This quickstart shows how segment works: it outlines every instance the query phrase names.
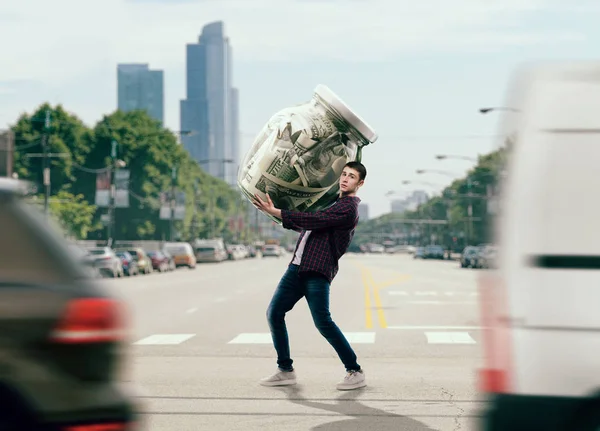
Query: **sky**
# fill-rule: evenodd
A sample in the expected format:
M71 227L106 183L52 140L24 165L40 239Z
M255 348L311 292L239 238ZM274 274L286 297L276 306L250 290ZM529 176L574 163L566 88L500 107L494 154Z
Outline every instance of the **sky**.
M117 108L117 63L148 63L152 69L165 70L165 123L171 130L179 130L179 102L185 95L185 44L196 42L204 24L222 19L233 50L233 82L240 91L241 155L247 152L254 137L274 112L310 99L317 84L329 86L379 133L379 140L363 149L363 162L368 168L367 180L359 195L374 217L390 212L390 199L399 198L417 188L434 193L472 168L473 162L460 159L436 160L438 154L472 157L492 151L499 144L499 127L504 115L516 115L501 111L480 115L479 107L503 106L508 84L519 65L542 60L587 60L597 58L600 45L600 3L582 0L571 6L560 0L309 0L53 0L0 1L0 46L3 58L0 69L0 130L14 123L22 112L31 112L43 102L62 105L90 125ZM416 174L417 169L445 171L441 173Z

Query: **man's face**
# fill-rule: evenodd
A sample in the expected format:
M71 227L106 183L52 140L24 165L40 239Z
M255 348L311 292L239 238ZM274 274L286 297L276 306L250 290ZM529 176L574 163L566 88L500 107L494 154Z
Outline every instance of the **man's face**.
M345 195L349 194L353 194L357 192L359 188L363 185L364 181L359 179L359 172L349 167L345 167L342 172L339 182L340 190Z

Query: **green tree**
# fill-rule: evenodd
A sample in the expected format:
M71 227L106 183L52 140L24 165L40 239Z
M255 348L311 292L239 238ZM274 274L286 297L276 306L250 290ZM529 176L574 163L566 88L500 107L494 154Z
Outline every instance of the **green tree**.
M62 228L67 235L80 239L85 239L90 231L99 227L94 224L94 215L96 211L96 207L85 201L83 194L75 195L67 191L59 191L56 195L52 196L49 202L49 208L51 214Z
M216 235L222 235L227 229L226 219L235 212L238 194L225 183L206 174L177 141L176 136L142 111L117 111L99 121L91 134L90 150L86 163L88 170L78 173L77 191L83 194L89 201L93 201L96 189L94 170L104 170L114 165L111 156L112 142L116 143L116 158L123 161L130 172L129 188L130 194L129 208L116 208L115 213L116 239L169 239L170 221L160 219L159 214L161 193L170 192L173 187L186 194L186 211L184 220L175 222L175 229L179 234L179 239L190 240L199 236L207 236L211 231ZM106 210L97 211L96 219Z
M62 190L68 190L75 179L76 167L84 163L89 152L90 131L78 117L69 113L60 105L53 107L48 104L42 104L31 115L23 113L11 128L15 136L16 148L14 166L20 178L34 182L41 187L43 183L43 161L41 157L29 157L34 153L38 154L43 153L43 140L45 135L49 153L66 153L69 157L51 158L50 162L51 194L55 194ZM46 113L48 113L49 127L46 127Z

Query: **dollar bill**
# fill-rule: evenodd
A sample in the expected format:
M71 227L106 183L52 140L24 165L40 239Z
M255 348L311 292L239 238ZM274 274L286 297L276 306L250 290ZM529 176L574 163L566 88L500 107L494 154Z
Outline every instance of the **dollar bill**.
M360 145L353 137L344 121L323 109L314 98L311 102L298 107L284 109L273 116L261 130L247 155L237 183L245 195L252 199L257 193L263 200L268 192L277 208L305 211L317 210L328 206L339 192L338 181L344 166L347 162L356 159Z

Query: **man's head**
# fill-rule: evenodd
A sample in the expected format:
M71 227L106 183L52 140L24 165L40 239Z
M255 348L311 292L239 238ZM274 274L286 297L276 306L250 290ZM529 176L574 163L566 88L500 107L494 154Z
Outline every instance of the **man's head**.
M365 166L359 162L353 161L346 164L343 169L339 182L341 196L351 196L356 194L358 190L364 183L367 172Z

